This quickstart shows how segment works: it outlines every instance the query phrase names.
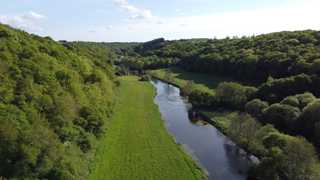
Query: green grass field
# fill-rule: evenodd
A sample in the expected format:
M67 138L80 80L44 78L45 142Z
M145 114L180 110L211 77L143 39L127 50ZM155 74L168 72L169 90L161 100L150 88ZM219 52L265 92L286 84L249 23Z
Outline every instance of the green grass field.
M150 83L143 82L139 82L136 77L122 77L119 90L118 99L115 109L115 114L108 127L107 133L99 149L98 149L90 179L97 180L191 180L206 179L204 173L188 155L175 143L173 139L168 133L165 127L158 108L154 103L155 90Z
M195 88L198 90L210 93L214 93L214 89L222 82L232 82L232 79L205 74L196 73L188 72L178 68L171 68L167 69L162 69L149 71L149 73L153 76L158 78L163 79L167 70L169 70L174 78L172 83L176 84L180 87L184 87L187 83L189 81L193 81L195 84Z

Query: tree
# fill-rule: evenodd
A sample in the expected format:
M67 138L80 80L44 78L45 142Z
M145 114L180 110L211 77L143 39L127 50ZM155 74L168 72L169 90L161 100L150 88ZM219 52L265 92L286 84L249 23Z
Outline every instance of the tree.
M256 136L261 126L256 120L249 115L247 114L242 114L236 117L237 118L232 119L229 129L229 133L228 134L232 137L239 140L239 141L247 147L256 142Z
M185 85L182 89L183 94L188 95L193 91L195 87L195 83L191 80L192 81L187 81L187 83Z
M307 93L301 94L300 94L296 96L299 101L300 107L300 109L303 109L304 108L309 104L315 101L316 99L316 98L312 93L308 92Z
M297 121L301 113L301 111L297 108L292 106L279 104L273 104L268 108L263 111L263 116L262 118L264 122L273 124L276 128L278 128L287 132L294 132L298 129L297 125Z
M251 101L246 104L245 107L246 112L247 112L255 117L260 118L261 118L262 114L263 114L263 110L269 107L269 104L266 102L262 101L259 99L255 99Z
M278 102L285 98L285 97L290 96L301 93L305 93L305 92L310 90L312 85L312 80L310 76L303 74L299 74L301 75L293 76L286 78L277 79L273 81L262 84L259 88L257 94L260 98L269 102Z
M280 104L287 105L288 105L299 108L300 107L300 103L297 97L293 96L288 96L290 97L286 97L285 99L280 102Z
M168 81L169 82L173 82L174 81L174 77L171 71L170 73L170 70L166 70L164 76L164 80Z
M224 105L228 107L240 109L244 107L244 106L250 99L255 94L256 90L256 88L243 86L237 83L231 82L223 82L225 83L220 83L216 90L216 98Z
M319 142L320 136L320 118L319 120L320 114L320 100L317 100L312 103L310 103L303 111L300 120L299 119L301 126L301 131L305 136L309 138L313 141L319 146L320 144L320 140Z
M294 137L278 133L272 133L264 138L263 142L268 151L267 157L263 159L261 164L258 167L256 171L256 176L262 179L266 179L297 180L315 180L319 178L319 172L316 172L316 166L317 158L315 150L313 146L308 142L304 139L299 137Z
M150 81L151 80L151 76L147 74L143 75L140 79L142 81Z

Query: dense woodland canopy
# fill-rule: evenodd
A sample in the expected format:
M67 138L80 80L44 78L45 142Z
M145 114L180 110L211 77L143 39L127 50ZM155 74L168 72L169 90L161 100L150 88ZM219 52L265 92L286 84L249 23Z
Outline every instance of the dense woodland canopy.
M88 48L81 44L72 44L65 47L61 44L54 41L48 37L44 38L21 31L12 29L4 25L0 25L0 136L0 177L8 178L27 179L85 179L88 173L88 162L98 137L104 133L104 124L112 111L114 88L114 76L109 57L109 52L102 50L97 53L91 52L99 50L99 47Z

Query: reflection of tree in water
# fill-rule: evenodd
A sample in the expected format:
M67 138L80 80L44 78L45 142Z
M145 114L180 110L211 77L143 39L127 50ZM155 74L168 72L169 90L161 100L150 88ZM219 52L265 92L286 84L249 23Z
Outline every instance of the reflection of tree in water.
M188 118L193 125L201 126L205 126L208 125L208 122L204 121L202 117L200 116L199 115L197 112L191 109L191 110L188 111ZM187 108L188 110L188 107Z
M238 173L244 174L245 173L249 170L250 165L250 161L247 153L243 150L238 147L234 144L226 142L225 144L224 142L224 146L227 158L228 158L228 162L230 166L235 171Z
M167 84L163 83L164 87L164 89L165 93L168 97L177 95L177 92L179 95L179 92L178 88L175 87L169 84Z

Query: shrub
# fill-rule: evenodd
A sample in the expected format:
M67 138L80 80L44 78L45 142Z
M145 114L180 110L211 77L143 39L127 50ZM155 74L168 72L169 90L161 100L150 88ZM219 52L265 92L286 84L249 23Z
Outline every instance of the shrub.
M287 132L294 132L298 129L297 125L297 121L301 113L301 112L298 108L288 105L277 104L273 104L268 108L263 111L263 118L262 118L265 123L268 123L272 124L277 128L278 128Z
M140 78L140 81L150 81L151 80L151 76L146 74L144 75Z
M252 98L256 91L256 89L252 87L249 87L243 86L237 83L230 82L226 82L224 83L220 83L216 90L216 97L219 102L228 107L239 109L242 109L247 102Z
M319 146L320 144L320 140L319 142L320 136L320 118L319 120L320 114L320 100L317 100L312 103L311 103L306 107L305 107L303 111L300 119L301 131L304 135L313 141Z
M255 117L260 118L262 116L263 112L263 110L269 107L269 104L266 102L262 101L259 99L255 99L251 101L246 104L245 107L246 112L247 112Z
M286 98L280 102L280 104L287 105L288 105L299 108L300 107L300 103L297 97L293 96L290 96Z

